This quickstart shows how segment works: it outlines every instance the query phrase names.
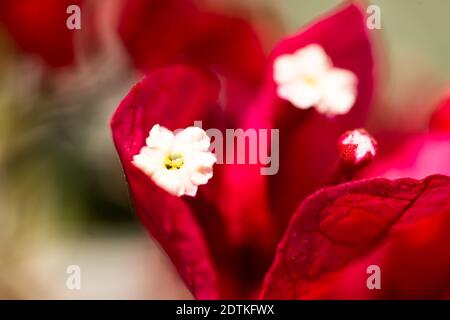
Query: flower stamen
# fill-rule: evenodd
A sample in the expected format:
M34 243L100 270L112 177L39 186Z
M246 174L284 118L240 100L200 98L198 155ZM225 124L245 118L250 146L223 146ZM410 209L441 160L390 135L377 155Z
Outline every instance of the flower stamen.
M178 153L169 153L164 159L164 164L167 170L179 170L184 164L184 159L182 154Z

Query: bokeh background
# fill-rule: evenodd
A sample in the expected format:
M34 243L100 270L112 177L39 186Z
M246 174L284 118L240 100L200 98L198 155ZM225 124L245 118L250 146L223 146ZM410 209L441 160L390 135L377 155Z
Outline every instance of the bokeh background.
M7 26L0 20L0 298L15 299L170 299L191 297L179 279L168 259L149 237L133 213L121 168L113 146L108 121L124 95L143 75L133 67L116 33L118 18L125 0L87 0L82 10L82 29L73 31L76 44L77 63L71 67L49 69L39 57L25 52L16 43ZM377 47L377 62L380 69L378 93L370 116L369 127L377 131L394 129L420 130L426 127L433 102L450 80L450 0L379 0L370 2L381 7L382 29L374 33ZM342 2L334 0L264 0L240 1L210 0L198 2L201 7L228 15L247 16L264 36L267 53L279 39L292 33ZM81 266L81 290L68 290L66 286L66 268L73 264ZM22 25L27 26L26 16L16 17ZM85 46L85 42L94 43L94 50Z

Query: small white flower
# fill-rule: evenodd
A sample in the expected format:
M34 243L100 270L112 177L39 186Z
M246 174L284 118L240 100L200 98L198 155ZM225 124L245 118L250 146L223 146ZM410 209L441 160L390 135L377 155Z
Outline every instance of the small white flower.
M285 54L278 57L274 63L274 79L277 85L277 93L279 97L290 102L295 106L301 109L307 109L315 106L319 112L330 115L343 114L348 112L355 103L357 92L357 78L354 73L348 70L333 67L331 60L321 46L316 44L311 44L291 54Z
M141 149L140 153L133 157L133 164L149 176L157 185L173 195L181 196L184 195L195 196L199 185L206 184L213 175L212 167L216 160L215 155L208 151L210 144L210 140L205 131L198 127L189 127L175 134L166 128L156 124L152 128L146 141L146 145Z

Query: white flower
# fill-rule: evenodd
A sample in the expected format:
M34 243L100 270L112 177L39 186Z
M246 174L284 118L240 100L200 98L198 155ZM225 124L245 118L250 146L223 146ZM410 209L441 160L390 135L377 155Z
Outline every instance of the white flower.
M277 85L277 93L279 97L290 102L295 106L301 109L306 109L314 107L320 112L328 115L343 114L347 113L355 103L357 92L357 78L351 71L333 67L331 60L325 52L322 47L316 44L311 44L291 54L285 54L278 57L274 63L274 79Z
M215 155L208 151L210 144L210 140L205 131L198 127L189 127L175 134L166 128L156 124L152 128L146 141L146 145L141 149L140 153L133 157L133 164L149 176L157 185L173 195L181 196L184 195L195 196L199 185L206 184L213 175L212 165L217 161Z

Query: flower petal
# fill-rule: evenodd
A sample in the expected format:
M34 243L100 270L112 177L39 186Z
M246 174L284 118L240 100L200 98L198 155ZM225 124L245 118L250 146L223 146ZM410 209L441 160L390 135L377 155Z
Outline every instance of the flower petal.
M326 54L320 46L316 44L312 44L299 50L293 54L285 54L281 55L275 59L273 69L274 67L274 78L276 82L280 83L291 81L299 78L299 75L307 75L319 77L324 75L332 65L332 64Z
M164 169L164 165L163 160L166 155L166 153L161 150L157 149L152 149L148 147L143 147L140 153L133 157L133 164L135 165L143 171L149 176L151 176L157 171Z
M159 124L155 124L150 131L149 136L146 140L146 143L149 148L156 148L162 150L169 150L171 145L174 143L174 136L172 132L163 126L162 128Z
M328 73L321 85L322 93L323 93L322 100L318 106L319 111L325 114L336 115L334 114L340 115L348 113L354 104L357 93L354 88L356 87L357 80L352 72L342 69L334 69Z
M317 86L308 84L305 82L296 82L294 83L284 84L279 86L277 91L279 96L288 100L292 102L292 104L301 109L306 109L318 104L321 98L322 94L321 89Z
M430 176L424 180L402 179L392 181L378 178L348 183L334 187L324 188L306 199L296 212L278 248L274 262L266 277L262 294L263 299L320 299L419 298L438 298L449 291L450 275L450 254L448 250L450 243L450 178L445 176ZM381 290L370 290L367 286L368 273L367 268L372 265L380 266L381 272Z

